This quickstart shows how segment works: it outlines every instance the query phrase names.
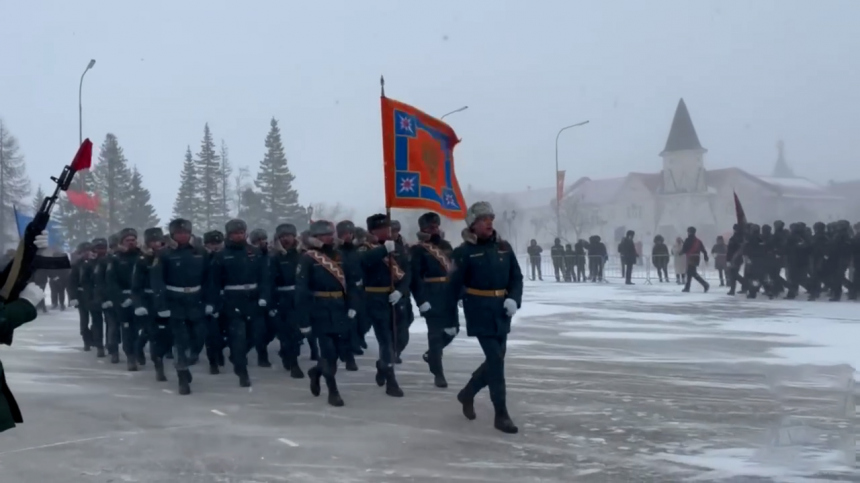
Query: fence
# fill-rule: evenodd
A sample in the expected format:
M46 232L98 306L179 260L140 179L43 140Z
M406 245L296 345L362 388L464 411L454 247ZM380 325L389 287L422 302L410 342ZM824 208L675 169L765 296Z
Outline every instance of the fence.
M552 257L541 255L539 264L535 264L535 280L541 278L545 281L556 280L555 266L558 265L559 271L558 278L562 281L575 281L575 272L568 271L569 266L571 271L575 265L575 257L565 257L558 263L554 264ZM624 281L624 276L620 256L616 254L606 258L597 256L593 257L585 256L584 267L585 281L591 281L590 264L598 265L603 260L603 268L602 282ZM661 278L651 256L641 256L633 266L631 279L648 283L660 283ZM719 283L721 274L714 268L714 260L712 256L708 264L701 260L698 269L698 273L707 280ZM525 279L533 279L531 257L522 253L518 258ZM673 282L677 280L673 256L666 256L666 269L668 277L663 279L667 282ZM541 277L537 277L539 268ZM686 262L682 266L686 270Z

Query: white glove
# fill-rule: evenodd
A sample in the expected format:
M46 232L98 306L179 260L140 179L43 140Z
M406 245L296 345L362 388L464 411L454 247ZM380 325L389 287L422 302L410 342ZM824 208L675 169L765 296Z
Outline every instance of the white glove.
M271 317L275 317L277 314L277 310L275 309L269 311L269 316Z
M171 313L171 311L169 310L165 310L163 311L159 311L157 314L159 317L164 318L170 317Z
M401 300L402 296L400 292L395 290L390 294L388 299L391 305L395 305Z
M19 294L19 299L25 300L35 307L45 298L45 293L37 284L33 283L29 283Z
M107 302L103 302L101 306L104 309L112 308L113 306L112 302L110 301L105 301Z
M349 309L347 313L348 318L350 319L354 319L356 315L356 311L353 309Z
M37 252L40 252L48 248L49 245L48 240L48 235L47 231L43 231L38 235L36 236L33 242L37 249Z
M210 305L206 305L204 309L205 315L212 315L214 311L214 307Z
M451 327L443 329L446 334L450 336L456 336L459 331L459 327Z
M396 248L395 242L392 240L388 240L384 242L384 245L386 249L389 253L394 252Z
M77 308L78 304L78 301L74 299L70 299L69 302L69 306L72 308Z
M124 308L126 308L132 305L132 301L131 299L127 299L123 301L121 305Z
M503 305L509 317L513 317L517 311L517 306L516 302L512 299L509 298L504 300Z
M259 299L258 304L261 307L266 307L267 305L267 303L265 299Z
M458 306L459 308L463 308L463 300L461 299L462 300L458 300Z
M306 335L310 333L311 331L311 327L301 327L300 330L301 334Z
M134 313L137 316L144 316L148 315L148 310L144 307L139 307L135 308Z
M428 311L431 309L431 305L429 302L425 302L418 307L419 311L419 312L423 313Z
M215 312L217 313L213 313L212 316L212 317L217 319L219 317L219 313Z
M59 277L53 277L52 280L56 282L57 281L59 281Z

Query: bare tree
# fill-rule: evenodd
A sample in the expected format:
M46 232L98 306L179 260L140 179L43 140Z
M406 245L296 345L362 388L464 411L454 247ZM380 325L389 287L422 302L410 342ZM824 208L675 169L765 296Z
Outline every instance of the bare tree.
M315 203L311 204L314 219L331 221L331 222L336 223L343 220L351 220L355 215L355 210L346 206L339 202L333 204L323 203Z
M596 206L585 202L581 195L570 195L562 200L560 208L560 215L563 229L568 230L572 230L577 240L587 233L587 231L597 228L607 223L599 217L599 211Z

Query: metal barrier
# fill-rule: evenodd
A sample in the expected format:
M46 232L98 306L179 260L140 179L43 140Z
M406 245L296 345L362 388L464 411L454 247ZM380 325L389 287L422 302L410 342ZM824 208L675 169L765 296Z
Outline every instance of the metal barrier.
M584 281L592 282L593 278L603 282L615 282L624 280L623 268L619 255L610 255L609 257L587 256L582 260L575 256L562 258L556 261L550 256L541 256L538 263L533 264L531 257L526 254L522 254L517 256L525 279L542 279L546 281L576 281L577 266L584 266ZM649 284L658 283L676 283L680 277L676 276L676 270L675 257L670 255L656 259L650 256L643 256L638 258L637 263L633 265L631 280L644 281ZM708 264L701 260L697 270L702 277L710 282L719 283L721 279L720 272L714 268L715 261L712 256ZM666 277L659 273L654 261L665 261ZM686 260L682 257L677 267L682 269L681 275L686 273ZM598 273L602 263L602 278ZM725 270L722 270L722 279L725 280Z

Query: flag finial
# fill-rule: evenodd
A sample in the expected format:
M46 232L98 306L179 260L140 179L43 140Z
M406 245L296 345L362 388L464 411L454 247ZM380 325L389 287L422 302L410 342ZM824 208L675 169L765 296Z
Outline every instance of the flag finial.
M385 97L384 84L385 86L384 76L381 75L380 78L381 96L381 97Z

